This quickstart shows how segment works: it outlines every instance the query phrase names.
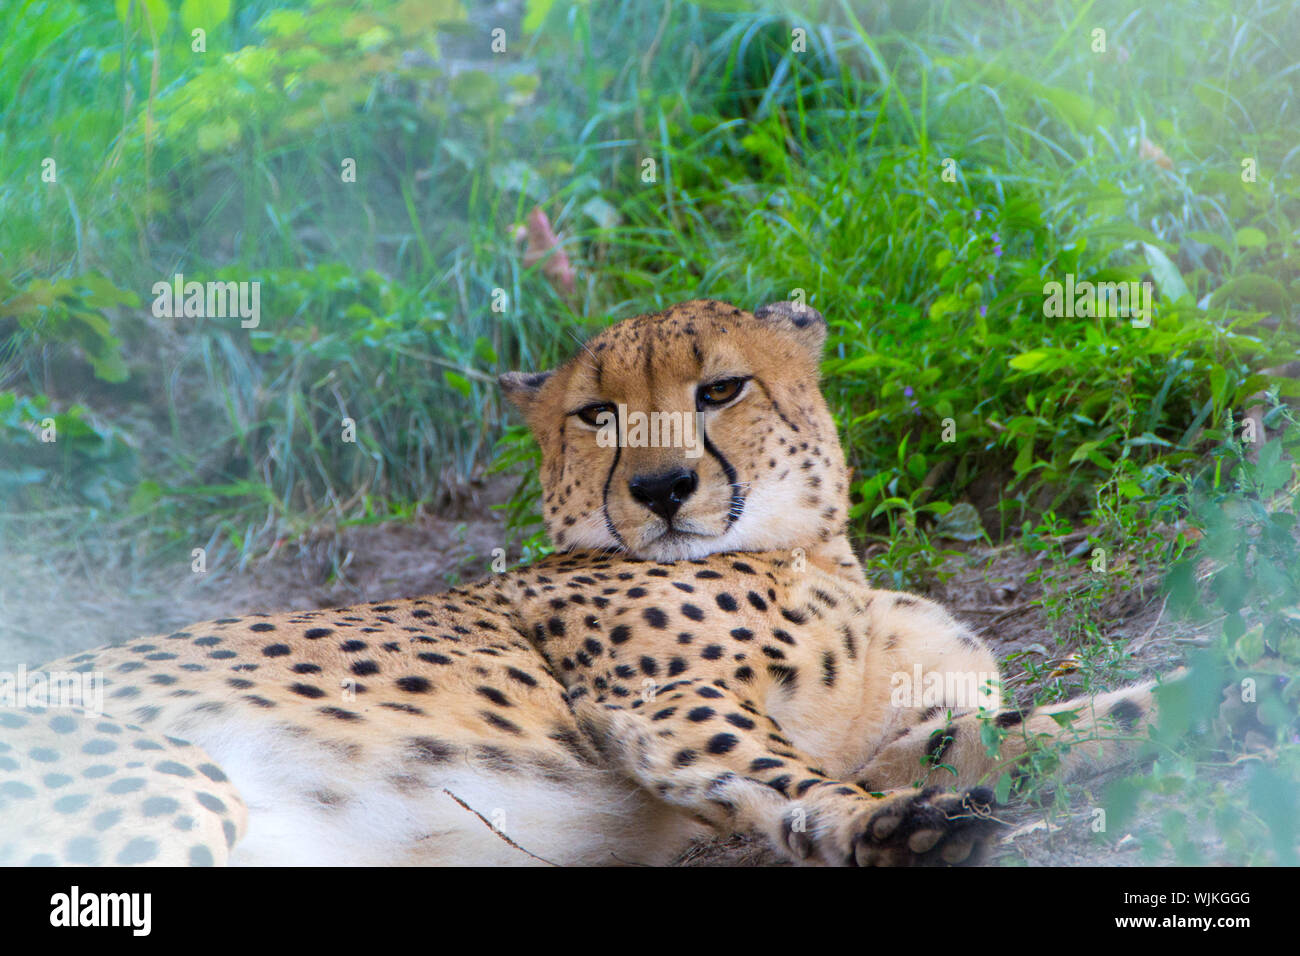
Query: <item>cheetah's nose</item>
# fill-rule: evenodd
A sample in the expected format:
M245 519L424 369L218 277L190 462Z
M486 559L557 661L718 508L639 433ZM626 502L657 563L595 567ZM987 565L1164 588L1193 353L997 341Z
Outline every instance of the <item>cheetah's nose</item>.
M698 477L695 471L679 467L659 474L634 476L629 482L629 489L633 498L669 523L683 503L697 489Z

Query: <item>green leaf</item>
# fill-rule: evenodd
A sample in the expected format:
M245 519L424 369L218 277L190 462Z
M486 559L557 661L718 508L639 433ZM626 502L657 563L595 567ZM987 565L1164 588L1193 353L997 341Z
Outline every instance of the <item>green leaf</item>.
M1238 246L1242 248L1262 248L1266 246L1268 241L1265 232L1253 227L1243 227L1236 232L1235 239Z
M935 536L964 541L973 541L981 539L984 535L984 529L977 509L968 502L960 502L952 507L948 512L936 520L934 530Z
M1006 803L1010 797L1012 788L1012 776L1008 773L1003 773L999 778L995 788L995 799L1000 804Z
M960 310L966 307L966 303L961 297L950 294L944 294L929 307L929 318L933 320L940 319L949 314Z
M1284 287L1277 281L1267 276L1254 273L1248 273L1230 279L1213 292L1210 299L1214 306L1223 306L1233 304L1258 307L1274 314L1282 314L1288 310L1290 299Z
M1231 243L1221 236L1217 234L1205 231L1192 231L1185 234L1187 238L1203 244L1210 245L1226 256L1231 256L1234 250Z
M1178 268L1163 251L1154 245L1143 241L1142 246L1149 266L1163 297L1171 302L1176 301L1190 294Z
M157 482L150 480L144 480L139 483L133 492L129 501L129 510L137 513L146 511L161 498L163 492L162 488Z
M471 385L468 379L456 372L449 370L445 370L443 374L446 381L450 386L466 398L470 397L471 389Z
M1011 367L1021 371L1032 372L1039 368L1052 354L1046 349L1035 349L1013 357L1008 361Z
M1062 729L1069 729L1079 716L1080 710L1069 710L1048 714L1055 723Z
M230 11L230 0L182 0L179 11L182 27L188 33L197 28L209 31L218 26L228 18Z
M156 35L161 36L169 21L171 12L165 0L135 0L132 8L132 0L115 0L115 9L118 20L125 24L130 11L134 12L132 27L137 28L149 35L151 26Z
M525 7L525 15L522 22L522 29L528 33L535 33L541 26L554 5L555 0L526 0Z

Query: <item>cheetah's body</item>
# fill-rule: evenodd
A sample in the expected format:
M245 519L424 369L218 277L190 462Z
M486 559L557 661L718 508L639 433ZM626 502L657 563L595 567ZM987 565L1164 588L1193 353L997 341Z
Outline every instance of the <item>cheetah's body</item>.
M221 620L71 658L50 668L104 674L106 718L27 714L0 739L0 862L130 862L169 861L320 864L667 862L709 828L758 832L783 854L833 863L963 860L988 827L977 810L991 799L984 789L954 795L911 789L918 780L971 788L1024 755L1030 737L1057 729L1050 717L1001 711L996 689L980 702L1010 736L994 757L980 741L970 700L928 699L899 707L891 674L996 672L992 654L936 604L914 596L870 589L843 536L847 477L834 430L816 386L816 355L825 332L819 316L776 306L752 315L715 303L691 303L614 327L556 374L504 379L543 444L546 518L558 545L578 549L446 594L339 609ZM592 397L662 409L687 401L701 412L708 454L692 462L688 491L679 449L601 448L581 422ZM84 772L103 722L124 726L120 758L101 778L145 777L141 789L122 792L124 817L95 829L113 787ZM50 812L62 790L35 783L37 749L55 752L68 788L89 796L77 817ZM1102 706L1131 726L1134 692L1121 692Z

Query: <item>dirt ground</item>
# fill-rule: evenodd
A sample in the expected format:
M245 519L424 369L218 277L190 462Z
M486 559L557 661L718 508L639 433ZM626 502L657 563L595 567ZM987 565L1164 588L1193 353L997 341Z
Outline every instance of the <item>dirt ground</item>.
M26 568L10 554L8 574L0 587L0 670L35 664L99 644L170 630L194 621L238 614L317 608L414 596L437 591L488 573L493 549L505 546L504 516L491 506L509 497L510 482L500 480L474 487L450 513L408 521L354 526L282 544L260 563L241 569L216 567L197 575L186 566L170 574L154 573L144 578L120 568L50 568L33 561ZM1057 643L1041 602L1042 592L1028 582L1035 562L1017 547L966 547L952 577L933 586L929 593L978 630L1002 658L1018 653L1056 667L1065 662L1072 648ZM1008 827L984 862L995 865L1140 865L1136 839L1124 833L1098 843L1090 828L1094 791L1087 787L1075 794L1069 811L1013 807L998 813ZM1198 639L1167 619L1155 587L1127 589L1101 610L1107 639L1124 642L1135 672L1143 676L1166 672L1178 663L1181 645ZM682 866L743 866L779 863L774 854L748 838L734 837L695 845L678 859ZM1014 660L1006 671L1018 703L1028 703L1035 690Z

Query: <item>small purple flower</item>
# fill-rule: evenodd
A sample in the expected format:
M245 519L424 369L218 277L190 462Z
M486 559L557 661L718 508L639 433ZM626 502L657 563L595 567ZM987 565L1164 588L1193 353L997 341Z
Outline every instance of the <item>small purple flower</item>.
M975 221L979 221L981 217L981 210L977 208L974 212L974 217Z
M913 390L911 386L906 386L904 389L904 393L905 397L911 398L914 394Z
M979 313L981 318L985 318L987 314L987 308L984 304L979 307Z
M994 253L995 257L1002 257L1002 249L1000 245L994 247Z
M992 241L996 244L1000 244L1001 240L998 232L992 232L991 237Z

